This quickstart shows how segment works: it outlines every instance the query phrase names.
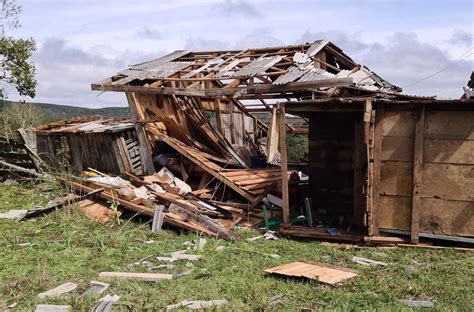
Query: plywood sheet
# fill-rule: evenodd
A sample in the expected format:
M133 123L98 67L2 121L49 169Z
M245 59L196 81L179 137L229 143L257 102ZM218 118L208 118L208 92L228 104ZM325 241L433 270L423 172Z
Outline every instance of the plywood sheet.
M441 163L464 164L474 164L474 140L468 141L470 140L444 139L425 139L424 144L424 153L423 162Z
M413 191L413 163L405 162L383 161L381 169L380 194L397 195L411 196Z
M335 284L347 279L357 276L358 272L353 270L322 264L315 264L301 261L291 263L282 265L264 270L264 272L292 277L306 278L329 284Z
M392 136L388 136L383 138L382 145L382 153L381 157L382 161L387 160L412 162L414 155L414 138L408 137Z
M453 201L430 198L422 198L422 204L420 226L420 232L447 235L454 235L474 237L474 201Z
M411 209L412 199L411 197L391 196L383 196L383 194L380 198L379 217L379 226L382 228L394 229L403 230L410 230L411 222Z
M385 112L383 124L382 131L383 136L401 136L414 137L416 120L414 111L386 111Z
M474 111L426 111L425 130L425 138L453 138L469 140L474 140Z
M423 165L422 195L425 197L431 197L445 199L474 201L474 165L460 165L438 164L430 164L428 163Z

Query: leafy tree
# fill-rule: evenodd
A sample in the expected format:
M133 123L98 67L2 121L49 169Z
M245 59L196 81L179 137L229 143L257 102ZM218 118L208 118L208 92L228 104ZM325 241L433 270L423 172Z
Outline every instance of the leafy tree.
M17 5L14 0L0 0L0 91L0 99L6 98L6 89L9 87L14 87L21 96L25 96L34 97L37 83L35 79L35 66L29 60L36 47L35 41L32 38L28 39L17 39L6 35L7 30L12 30L20 27L18 16L21 11L21 6Z

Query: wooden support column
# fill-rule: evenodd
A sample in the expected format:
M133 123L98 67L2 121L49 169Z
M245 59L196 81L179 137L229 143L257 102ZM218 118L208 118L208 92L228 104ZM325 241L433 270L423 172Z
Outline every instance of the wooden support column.
M286 132L286 126L285 128L286 120L285 109L283 104L279 103L277 107L278 119L280 126L280 145L281 161L282 183L282 191L283 213L283 218L284 224L289 224L290 222L289 202L288 179L288 170L287 155Z
M421 202L421 191L422 177L423 155L424 128L425 118L425 107L423 104L419 104L417 108L416 117L415 139L414 144L414 162L413 183L412 204L411 227L411 243L418 244L419 240L419 233Z
M381 168L382 163L381 160L382 149L383 131L382 127L383 127L385 107L384 104L378 103L376 109L376 117L374 135L373 160L372 182L370 176L368 177L371 188L371 203L368 203L368 224L369 225L368 232L369 236L379 236L379 220L380 192ZM370 167L370 158L368 164Z
M352 221L351 223L357 227L360 227L364 226L365 207L363 203L363 188L365 179L364 177L363 170L364 166L363 161L366 158L361 154L365 152L364 146L363 133L363 126L362 119L356 117L354 125L354 138L353 161L353 206Z
M225 134L223 126L222 118L222 114L220 104L221 106L221 102L219 98L217 98L214 102L214 106L216 118L216 121L217 129L225 138Z
M152 158L152 154L151 152L143 125L140 121L141 120L140 115L138 111L136 100L134 94L127 92L126 94L128 103L131 111L133 121L134 121L136 131L139 144L140 154L141 159L144 169L144 173L149 175L150 174L154 174L155 170Z

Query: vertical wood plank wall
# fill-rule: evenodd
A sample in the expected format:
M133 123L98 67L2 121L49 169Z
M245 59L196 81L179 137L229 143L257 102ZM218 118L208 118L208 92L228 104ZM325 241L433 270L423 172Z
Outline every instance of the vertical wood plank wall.
M378 205L378 222L380 228L403 230L411 232L413 243L418 242L418 232L442 235L474 236L474 111L438 110L420 106L386 105L382 125L381 148L380 188L377 194L380 198Z

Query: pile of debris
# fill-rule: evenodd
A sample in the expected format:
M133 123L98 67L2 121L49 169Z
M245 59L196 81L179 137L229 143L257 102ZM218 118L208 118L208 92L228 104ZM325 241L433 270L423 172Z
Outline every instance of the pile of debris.
M261 209L258 204L265 196L260 196L255 200L253 205L235 202L219 202L206 199L208 193L206 189L193 190L191 186L175 175L168 167L163 167L161 170L151 175L140 178L130 173L126 173L128 180L117 176L110 176L95 170L83 172L83 176L69 179L62 179L63 182L69 185L80 194L86 194L89 199L91 194L96 194L96 201L105 200L122 208L153 218L152 230L155 232L160 231L163 223L172 226L229 240L233 237L232 228L241 222L245 225L253 226L263 224L263 217ZM272 183L262 194L266 195L275 188L276 183ZM228 173L235 173L239 171L228 171Z

